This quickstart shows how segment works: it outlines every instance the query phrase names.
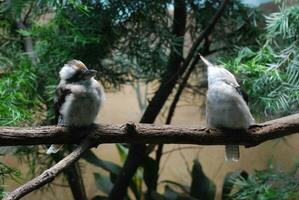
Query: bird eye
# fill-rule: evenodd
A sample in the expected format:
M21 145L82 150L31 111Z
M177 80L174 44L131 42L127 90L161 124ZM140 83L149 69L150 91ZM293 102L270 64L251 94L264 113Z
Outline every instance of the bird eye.
M87 72L88 70L84 68L82 69L81 70L81 71L83 74Z

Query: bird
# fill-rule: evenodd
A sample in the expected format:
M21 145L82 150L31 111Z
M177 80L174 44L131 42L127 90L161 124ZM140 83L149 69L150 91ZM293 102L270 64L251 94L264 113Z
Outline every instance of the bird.
M73 59L69 61L63 66L59 72L60 81L55 91L54 104L55 115L55 119L59 125L64 125L64 126L73 128L80 127L86 127L91 125L94 123L99 111L102 104L105 99L105 95L100 83L94 79L97 72L96 70L88 69L82 61ZM62 147L62 145L53 144L47 151L47 154L57 153Z
M235 130L243 131L248 129L255 121L252 115L248 106L248 96L246 92L241 89L234 75L222 66L218 66L213 64L201 55L199 55L204 64L207 66L208 72L208 87L206 105L206 115L208 128ZM239 147L236 145L225 145L225 161L239 161L240 154L239 151Z

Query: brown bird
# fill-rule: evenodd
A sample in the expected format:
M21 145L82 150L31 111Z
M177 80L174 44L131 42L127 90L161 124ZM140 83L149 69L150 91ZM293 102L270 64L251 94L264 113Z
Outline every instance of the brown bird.
M101 106L104 99L104 94L103 90L101 86L94 78L97 72L96 70L92 70L87 68L81 61L77 60L71 60L65 64L62 68L59 73L60 78L60 82L56 89L56 94L54 99L55 115L57 121L59 125L64 125L70 127L83 127L92 125L94 123ZM57 153L61 149L62 145L51 145L46 154Z

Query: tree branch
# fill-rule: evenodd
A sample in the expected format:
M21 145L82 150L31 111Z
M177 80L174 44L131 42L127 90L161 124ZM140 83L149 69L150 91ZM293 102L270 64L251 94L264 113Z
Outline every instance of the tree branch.
M27 24L27 20L28 20L30 15L32 12L32 11L36 4L35 0L34 2L32 2L27 10L26 14L24 16L23 20L22 20L24 24Z
M78 160L83 153L90 147L90 140L91 139L87 138L82 141L82 142L75 150L59 162L49 169L45 171L39 176L26 183L8 194L7 196L2 199L4 200L16 200L21 198L33 191L54 180L56 176L60 173L65 169Z
M180 83L177 90L173 100L169 108L167 117L166 122L166 124L170 124L174 115L175 110L178 102L179 102L181 95L187 84L189 78L191 74L195 68L199 60L199 56L196 56L192 62L190 66L187 70L185 74L184 74ZM209 44L204 50L203 55L208 55Z
M192 59L198 52L198 48L202 41L209 36L211 32L215 26L217 22L222 15L226 7L229 2L229 0L223 0L223 1L219 8L213 17L211 21L196 39L191 48L179 71L179 74L183 74L186 70L186 69L189 65Z
M88 135L73 152L39 176L21 186L7 195L3 200L16 200L52 181L58 174L78 160L84 151L94 145L101 143L113 143L166 144L174 143L179 144L221 145L233 144L238 145L243 145L247 147L255 146L266 141L297 133L299 133L299 113L259 124L252 125L247 131L228 130L224 131L207 129L198 127L190 127L163 125L129 123L114 125L96 125L92 128L88 128L75 130L70 130L61 126L49 126L29 128L4 127L0 128L0 145L4 146L11 145L29 145L59 143L63 144L78 143L82 140L82 137L75 137L78 133L83 131L84 135Z
M63 172L66 177L73 196L73 199L76 200L87 200L87 198L83 180L81 171L80 167L78 163L74 163L71 165ZM63 153L59 152L55 154L51 154L56 163L63 159ZM72 151L70 146L69 144L68 151L66 152L71 153Z
M161 109L167 100L168 97L171 93L175 85L178 78L178 71L180 67L183 60L183 56L184 38L186 25L187 13L186 0L174 0L174 8L172 28L172 32L173 36L179 39L176 44L171 46L170 53L168 61L166 68L166 73L163 75L160 86L146 108L140 120L141 123L153 123L158 115ZM143 162L146 157L146 149L147 149L145 144L131 144L127 158L121 171L115 182L115 183L109 195L109 200L121 200L125 198L127 191L128 186L130 183L138 167ZM148 188L150 193L151 188Z
M208 129L203 127L177 126L165 125L143 124L133 123L96 125L92 128L88 129L73 131L75 130L69 131L65 128L60 126L48 126L28 128L4 127L0 128L0 145L4 146L17 145L58 144L74 144L79 143L82 139L82 137L75 136L80 132L84 132L85 135L89 135L93 146L102 143L127 143L150 144L187 144L210 145L225 145L229 144L242 145L249 147L254 146L266 141L297 133L299 132L299 114L292 115L258 124L251 126L248 131L239 131L229 130L225 131Z
M183 61L182 56L184 40L184 36L186 31L186 16L187 18L186 2L183 0L174 0L174 14L172 30L174 36L178 38L182 37L181 44L177 46L176 51L172 48L169 59L166 69L167 69L166 73L163 77L160 85L154 96L149 103L142 116L140 122L143 123L153 123L164 105L176 84L178 80L185 71L192 59L192 58L196 53L199 46L203 39L209 36L217 21L222 14L229 0L224 0L219 9L216 13L212 19L210 24L205 28L191 48L187 57L185 61ZM145 145L137 144L132 144L130 148L128 156L122 169L120 174L115 183L110 193L109 198L111 200L119 200L124 199L125 195L127 191L127 187L141 162L143 161L146 155L146 150Z

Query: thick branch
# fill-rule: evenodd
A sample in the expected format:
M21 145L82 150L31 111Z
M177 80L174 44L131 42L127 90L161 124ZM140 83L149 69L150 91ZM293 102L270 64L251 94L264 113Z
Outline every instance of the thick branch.
M39 176L26 183L8 194L7 196L2 199L4 200L16 200L21 198L27 194L54 180L55 177L65 169L79 159L82 154L83 153L89 148L90 144L90 139L88 138L84 140L83 141L74 151L59 162L49 169L45 171Z
M187 11L186 4L185 0L174 0L174 13L172 29L172 33L175 37L180 39L175 46L172 46L167 66L166 67L166 73L164 74L159 87L154 96L145 110L141 118L140 123L153 123L158 115L175 85L178 78L178 71L182 62L183 54L184 38L186 25ZM128 186L130 183L137 169L141 164L146 156L146 144L131 144L127 158L121 171L117 178L113 187L109 195L109 200L121 200L125 198L127 191Z
M173 100L169 108L168 114L166 120L166 124L170 124L174 115L175 110L178 102L179 102L181 95L187 84L189 78L191 74L195 68L199 60L199 56L196 56L192 62L190 66L187 70L182 79L179 85ZM206 55L211 52L209 52L209 44L206 45L207 42L205 42L205 46L204 50L203 55Z
M85 189L82 175L79 163L74 163L71 165L65 170L63 172L66 177L73 196L73 199L76 200L87 200L86 192ZM59 153L53 154L51 155L57 164L60 160L64 159L63 158L63 153L57 152ZM71 147L69 147L69 151L67 152L71 153Z
M254 146L266 141L269 140L297 133L299 132L299 114L295 114L289 116L254 125L246 132L238 131L229 131L211 130L199 127L188 127L165 125L143 124L128 123L124 124L115 124L97 125L92 128L83 130L84 129L68 131L66 128L58 126L47 126L32 128L26 128L4 127L0 128L0 145L4 146L15 145L30 145L59 143L64 144L79 143L82 137L75 137L81 132L90 137L94 145L102 143L128 143L151 144L188 144L211 145L223 145L232 144L248 146Z

